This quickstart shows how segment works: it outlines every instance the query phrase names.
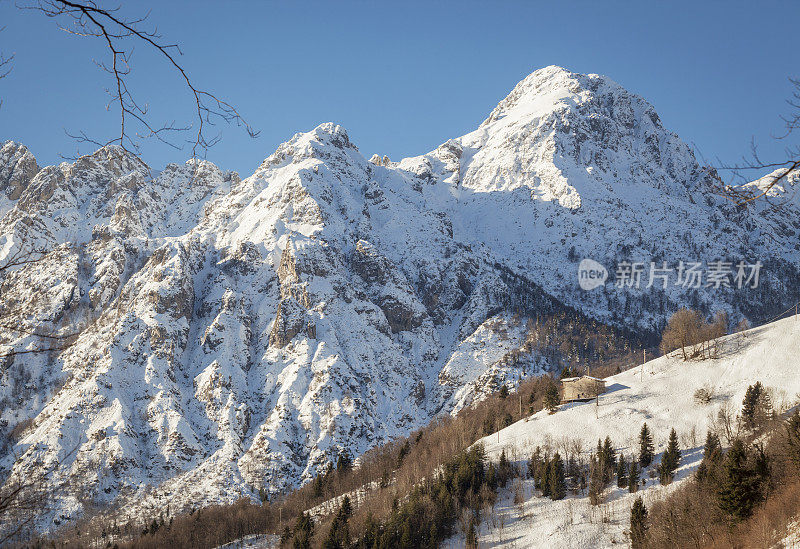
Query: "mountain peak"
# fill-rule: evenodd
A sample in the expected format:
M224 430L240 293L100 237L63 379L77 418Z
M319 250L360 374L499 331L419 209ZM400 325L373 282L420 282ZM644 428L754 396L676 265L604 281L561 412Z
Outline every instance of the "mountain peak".
M4 193L10 200L17 200L32 178L38 173L40 169L34 156L24 145L14 141L5 141L0 148L0 193Z
M513 114L514 118L538 116L556 109L560 106L567 106L571 97L574 104L582 101L582 95L589 96L605 88L609 91L628 94L626 90L608 77L596 74L585 74L575 73L553 64L533 72L518 83L513 89L497 106L483 123L483 126Z
M345 151L358 152L358 148L351 142L345 128L340 125L331 122L327 122L319 125L310 131L296 133L290 140L279 145L275 152L264 160L258 170L277 165L282 165L285 161L296 162L310 158L326 159L332 154L340 154Z

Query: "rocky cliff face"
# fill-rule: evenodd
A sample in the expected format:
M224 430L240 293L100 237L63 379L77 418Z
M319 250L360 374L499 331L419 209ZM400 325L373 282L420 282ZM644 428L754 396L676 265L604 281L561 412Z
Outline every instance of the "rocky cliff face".
M449 141L428 154L395 162L365 160L342 127L327 123L285 142L246 180L204 161L168 166L158 175L117 149L107 148L72 163L42 169L25 147L8 141L0 152L0 259L24 250L38 250L37 261L6 272L0 299L4 314L0 343L18 351L49 347L45 335L72 335L75 342L64 350L18 355L0 364L0 427L15 437L4 445L1 467L69 483L42 525L50 528L80 514L85 505L119 501L133 511L169 497L173 510L257 493L263 485L275 492L307 480L345 449L355 455L469 403L502 383L559 365L552 356L531 345L526 320L567 313L584 323L600 323L645 336L680 304L717 308L758 321L798 297L799 213L792 204L789 217L765 209L738 212L705 191L714 174L700 167L687 146L662 126L652 106L606 78L547 67L523 80L473 133ZM610 264L619 259L672 262L731 258L765 262L761 289L704 291L677 286L583 292L577 287L577 259L583 256Z

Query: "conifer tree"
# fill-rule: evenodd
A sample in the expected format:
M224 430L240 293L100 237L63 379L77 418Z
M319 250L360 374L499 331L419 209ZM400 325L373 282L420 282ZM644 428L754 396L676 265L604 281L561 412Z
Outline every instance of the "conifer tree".
M344 496L341 506L332 522L327 536L323 543L323 549L349 549L351 542L348 521L352 514L352 506L349 496Z
M715 461L721 457L722 451L720 440L717 434L709 429L705 440L703 458L704 460Z
M540 490L539 481L539 470L541 466L542 458L541 453L541 449L538 445L532 454L528 464L528 476L534 479L535 487Z
M564 463L557 451L550 463L550 472L549 476L550 488L550 496L552 500L558 500L563 499L566 495L566 487Z
M337 472L341 474L348 472L352 469L352 459L347 451L343 451L339 456L337 460L336 468Z
M631 545L632 549L640 549L646 547L647 542L648 522L648 513L641 497L637 497L631 509L631 525L630 529Z
M659 469L661 484L668 484L672 482L675 472L679 465L681 454L678 445L677 433L673 427L670 434L667 450L664 452Z
M636 459L632 459L630 465L628 477L628 492L633 493L638 492L640 470L639 472L639 465Z
M644 423L640 433L639 441L640 445L639 460L641 467L648 467L652 462L654 454L654 448L652 436L646 423Z
M628 467L624 455L620 455L617 461L616 475L617 479L617 487L622 488L627 487L627 471Z
M500 459L498 465L497 471L498 481L501 486L505 486L506 483L514 476L513 473L512 466L507 457L504 448L501 453Z
M785 445L787 452L786 452L790 462L794 465L798 473L800 473L800 410L796 409L794 413L786 423L785 426L786 434Z
M310 549L311 545L311 540L313 536L314 525L312 517L305 512L299 515L294 526L294 532L293 549Z
M703 458L696 472L696 478L702 482L709 478L709 475L713 475L714 468L719 462L722 457L722 450L719 438L714 431L708 430L706 440L704 445Z
M544 405L551 415L557 411L560 401L560 397L557 388L554 383L549 385L545 391L544 396Z
M602 447L602 453L604 465L603 472L603 479L605 483L610 483L613 477L614 469L616 465L616 454L612 443L610 437L607 436Z
M597 505L601 503L604 486L601 467L597 456L593 455L590 462L589 479L589 484L588 488L590 501L591 505Z
M759 402L763 388L759 380L754 385L750 385L747 390L743 402L742 413L741 413L743 421L748 428L752 428L754 425L759 405Z
M551 497L551 484L550 479L551 469L551 460L549 456L545 456L540 469L540 488L544 497Z
M753 508L761 498L760 487L760 480L748 466L748 458L745 446L741 440L736 439L726 454L722 464L722 468L717 491L718 504L721 510L726 513L733 519L738 521L748 517L751 513Z

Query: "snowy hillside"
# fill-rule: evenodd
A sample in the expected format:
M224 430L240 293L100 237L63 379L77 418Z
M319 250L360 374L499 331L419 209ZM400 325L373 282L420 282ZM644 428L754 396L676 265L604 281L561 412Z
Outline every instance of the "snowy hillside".
M617 451L630 459L638 450L638 435L643 423L647 423L653 435L657 454L664 451L670 430L676 428L683 458L675 482L662 487L656 479L643 475L647 485L635 495L614 486L606 503L593 507L586 496L569 495L565 500L555 501L537 495L530 479L524 483L524 507L514 504L510 487L503 492L494 520L485 516L480 529L481 541L493 547L600 548L625 543L624 532L627 528L634 497L642 496L647 506L676 488L694 472L701 460L706 432L719 410L727 405L738 414L747 387L757 381L774 391L773 402L779 410L800 403L800 318L792 317L746 332L744 336L728 336L719 359L684 363L679 358L663 357L606 379L607 391L596 402L565 404L553 415L542 411L481 440L490 458L496 461L504 449L509 456L527 460L536 446L557 449L579 445L587 455L595 449L598 438L610 437ZM708 404L696 403L692 395L700 388L710 389L714 396ZM464 538L455 538L450 545L461 546Z
M342 127L327 122L282 144L246 179L204 161L169 166L157 173L114 146L59 166L39 167L30 151L9 140L0 152L0 262L32 250L37 261L7 271L0 294L0 308L8 312L0 331L2 349L25 351L50 347L45 336L74 334L74 344L62 351L22 354L0 362L0 468L66 485L43 527L57 526L81 514L86 504L123 503L133 514L169 499L175 511L255 494L264 487L274 494L308 480L345 450L354 455L421 426L523 376L557 368L569 358L598 359L607 349L530 342L528 322L560 315L589 333L604 333L627 350L652 336L676 307L688 305L760 321L800 299L800 213L792 203L784 210L739 211L707 190L716 175L699 165L689 148L663 126L651 105L607 78L548 67L526 77L474 132L447 142L428 154L395 162L367 161ZM582 291L576 271L581 257L592 257L613 271L615 262L763 261L759 288L697 288L676 284Z

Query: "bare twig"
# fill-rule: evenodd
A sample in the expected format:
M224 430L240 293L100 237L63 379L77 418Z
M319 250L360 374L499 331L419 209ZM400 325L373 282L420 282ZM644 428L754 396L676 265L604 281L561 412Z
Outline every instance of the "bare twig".
M198 88L177 59L182 53L178 45L164 42L156 30L146 30L140 27L147 20L147 15L137 19L127 19L121 16L119 8L102 8L96 1L39 0L29 5L19 5L20 8L38 11L49 17L56 19L61 30L78 36L99 38L110 55L110 62L96 62L99 67L111 75L113 86L106 90L110 97L107 109L118 108L120 113L120 129L117 137L104 141L94 139L81 132L69 134L80 143L91 143L98 146L117 145L127 152L138 156L141 139L153 138L169 146L180 149L180 145L169 137L173 134L192 131L192 138L188 140L192 147L192 158L197 158L199 152L204 157L209 148L219 141L219 136L207 136L208 129L218 120L244 127L250 137L257 137L258 133L244 119L234 106L211 92ZM136 101L128 83L131 72L131 59L135 45L142 43L155 52L175 71L192 96L195 122L188 125L169 124L157 125L151 122L147 105ZM142 131L131 129L138 124ZM61 24L67 20L69 25Z
M5 78L11 71L13 67L12 62L14 58L14 54L7 57L0 51L0 79ZM5 27L0 27L0 34L5 30ZM3 102L0 98L0 107L2 107Z
M786 146L785 151L785 161L769 162L761 159L755 143L751 141L749 158L743 158L741 163L728 166L720 166L724 170L729 170L733 175L734 181L741 183L749 183L752 178L745 177L745 173L751 173L755 170L762 172L770 168L774 171L761 185L721 184L715 191L738 206L745 206L764 197L769 197L772 190L783 183L789 182L789 176L794 172L800 171L800 146ZM783 133L774 137L779 140L789 139L800 125L800 80L789 78L794 88L791 98L786 101L791 108L791 114L787 116L780 116L784 123Z

